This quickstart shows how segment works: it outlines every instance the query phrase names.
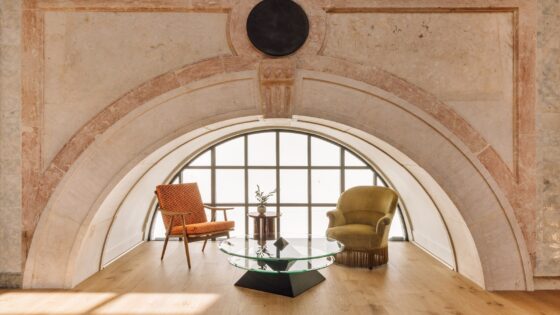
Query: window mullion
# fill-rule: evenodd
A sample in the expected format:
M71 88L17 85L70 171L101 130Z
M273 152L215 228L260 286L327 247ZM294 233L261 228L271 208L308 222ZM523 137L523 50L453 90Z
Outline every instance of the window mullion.
M280 213L280 192L281 194L280 187L280 151L280 135L279 131L276 131L275 136L275 149L276 153L275 156L276 162L275 160L276 172L276 201L277 199L276 213L279 217ZM280 224L280 218L278 217L277 221L276 219L277 224L276 237L279 238L281 225Z
M311 208L312 200L312 184L311 180L312 176L311 171L311 136L307 134L307 162L308 192L308 206L307 204L308 212L308 239L311 239L312 233L312 206Z
M244 210L245 216L244 214L245 228L245 238L247 239L249 236L249 220L248 216L249 206L248 207L249 201L248 176L249 176L248 171L248 137L246 134L244 137L244 188L245 192L244 201L245 205L244 206Z
M216 201L216 164L215 147L211 147L211 164L210 168L211 172L211 205L215 207Z
M345 150L341 147L340 148L340 192L341 194L344 192L345 188L345 153L344 155Z

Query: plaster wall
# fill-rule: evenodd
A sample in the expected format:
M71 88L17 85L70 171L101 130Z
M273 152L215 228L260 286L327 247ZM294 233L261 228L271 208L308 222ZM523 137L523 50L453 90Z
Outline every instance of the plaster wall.
M513 67L513 12L461 12L457 13L439 12L428 12L411 14L406 12L339 12L335 10L327 16L327 33L321 54L375 66L382 68L434 94L468 120L497 151L511 169L514 165L514 153L513 142L514 138Z
M108 104L136 86L153 77L181 66L214 56L232 54L228 45L226 29L227 13L167 12L163 13L145 12L70 12L48 11L44 18L45 89L44 102L43 165L48 165L54 156L76 131Z

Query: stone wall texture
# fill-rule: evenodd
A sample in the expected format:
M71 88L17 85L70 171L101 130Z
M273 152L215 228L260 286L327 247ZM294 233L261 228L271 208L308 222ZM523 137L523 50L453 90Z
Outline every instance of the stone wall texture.
M537 245L536 276L560 276L560 0L540 0L539 5L539 13L537 63L538 101L537 106L538 114L538 153L539 159L538 174L540 205L537 218Z
M21 89L20 78L21 5L19 1L0 1L0 131L0 287L21 287L22 256L21 251L21 139L20 132Z

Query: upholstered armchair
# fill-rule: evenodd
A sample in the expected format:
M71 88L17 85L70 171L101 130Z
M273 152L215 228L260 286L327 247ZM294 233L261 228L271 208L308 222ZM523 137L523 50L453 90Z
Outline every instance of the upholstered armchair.
M344 251L336 255L336 263L355 267L371 267L386 264L388 260L388 235L391 223L395 212L398 199L397 193L388 188L376 186L358 186L345 191L339 198L336 209L328 212L329 226L326 233L327 237L338 240L345 245Z
M163 260L168 242L170 237L178 237L183 239L189 270L191 267L189 248L189 242L200 241L204 241L202 251L204 251L208 239L224 236L229 236L229 231L233 230L235 221L228 221L226 211L234 208L221 208L204 205L201 198L198 187L196 183L188 183L184 184L178 184L160 185L156 187L155 193L158 199L164 225L166 229L166 235L161 256L161 260ZM224 221L216 221L216 211L223 211L224 217ZM204 208L211 209L211 222L208 221Z

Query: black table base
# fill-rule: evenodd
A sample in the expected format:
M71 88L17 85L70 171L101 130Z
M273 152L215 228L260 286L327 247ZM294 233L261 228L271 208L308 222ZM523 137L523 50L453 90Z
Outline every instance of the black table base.
M295 297L325 280L325 279L317 270L313 270L305 272L291 274L283 273L264 273L251 271L247 271L235 284L237 286L276 294L291 297Z

